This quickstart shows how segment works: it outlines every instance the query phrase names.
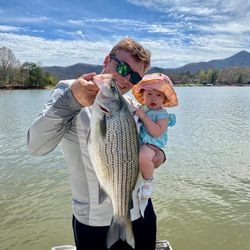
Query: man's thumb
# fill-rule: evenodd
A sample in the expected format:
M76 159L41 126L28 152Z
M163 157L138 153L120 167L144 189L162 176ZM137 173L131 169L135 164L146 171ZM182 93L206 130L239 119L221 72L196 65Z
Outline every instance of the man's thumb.
M93 73L84 74L80 77L88 81L93 79L93 77L97 74L95 72L91 72Z

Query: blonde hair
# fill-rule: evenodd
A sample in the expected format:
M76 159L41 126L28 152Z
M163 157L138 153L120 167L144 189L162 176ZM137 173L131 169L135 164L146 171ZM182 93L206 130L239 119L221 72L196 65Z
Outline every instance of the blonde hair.
M116 56L116 55L119 50L123 50L129 52L136 61L145 63L144 64L144 72L150 67L150 63L151 55L150 51L146 49L140 44L131 38L127 37L124 37L113 47L109 54L111 56Z

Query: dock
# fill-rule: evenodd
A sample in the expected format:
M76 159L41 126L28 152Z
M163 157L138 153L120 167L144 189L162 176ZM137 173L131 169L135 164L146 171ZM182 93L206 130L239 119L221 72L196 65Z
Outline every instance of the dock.
M159 240L161 241L157 241L156 244L156 250L173 250L173 249L170 244L169 241L165 240Z
M173 250L170 244L167 240L161 240L157 241L155 250ZM65 245L63 246L56 246L51 248L51 250L76 250L76 247L71 245Z

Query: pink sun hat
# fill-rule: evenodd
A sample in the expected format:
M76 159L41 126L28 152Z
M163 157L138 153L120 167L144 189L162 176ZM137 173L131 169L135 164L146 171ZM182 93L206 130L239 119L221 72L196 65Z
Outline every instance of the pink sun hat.
M143 90L147 89L160 91L164 94L166 98L164 103L163 104L164 107L173 107L178 105L178 99L176 94L173 88L173 86L172 82L169 77L161 73L151 73L153 74L148 74L144 76L140 82L132 88L132 93L135 97L139 103L144 104L143 97Z

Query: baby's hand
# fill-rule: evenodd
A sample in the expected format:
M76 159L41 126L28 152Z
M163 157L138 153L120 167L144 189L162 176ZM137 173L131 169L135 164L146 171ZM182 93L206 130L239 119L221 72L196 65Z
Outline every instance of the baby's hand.
M143 109L140 108L136 110L136 114L142 121L146 116L146 115Z

